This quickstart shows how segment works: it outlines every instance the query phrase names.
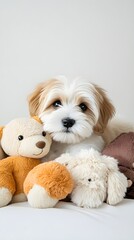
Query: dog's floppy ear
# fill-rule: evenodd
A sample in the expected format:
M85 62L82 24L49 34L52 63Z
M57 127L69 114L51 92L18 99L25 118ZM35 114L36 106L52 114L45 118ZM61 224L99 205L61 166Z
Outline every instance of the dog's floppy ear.
M38 122L42 124L42 123L41 119L37 116L33 116L32 118Z
M39 116L42 112L43 110L44 112L44 105L46 98L49 94L50 90L57 84L58 84L58 79L50 79L48 80L43 82L38 85L37 86L33 92L29 95L28 99L30 115L32 116L36 115Z
M32 116L38 115L39 113L40 102L41 94L42 93L44 84L42 83L40 83L35 89L28 97L29 109L31 117Z
M106 127L109 120L110 119L112 118L115 113L115 109L114 107L108 98L104 90L98 86L94 84L95 90L95 94L98 104L100 113L99 111L99 118L96 125L95 124L94 130L95 132L99 134L99 133L103 133Z

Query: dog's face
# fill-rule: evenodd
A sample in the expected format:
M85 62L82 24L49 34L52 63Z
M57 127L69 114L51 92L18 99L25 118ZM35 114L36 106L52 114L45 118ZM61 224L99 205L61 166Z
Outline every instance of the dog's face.
M110 101L106 95L103 89L102 89L96 85L91 83L87 80L80 78L75 79L71 81L63 77L59 77L46 81L38 85L34 92L29 96L29 107L31 115L38 115L44 123L44 130L50 133L53 139L56 141L64 143L75 143L80 141L91 136L93 132L100 134L104 131L109 119L113 116L114 112L114 108Z

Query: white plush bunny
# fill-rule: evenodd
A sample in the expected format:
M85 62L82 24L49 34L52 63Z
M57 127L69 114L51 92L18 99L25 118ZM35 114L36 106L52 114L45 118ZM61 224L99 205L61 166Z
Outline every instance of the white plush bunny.
M81 151L79 155L73 156L68 154L64 154L57 158L56 161L65 165L70 172L74 180L74 186L73 190L71 194L71 201L77 205L82 207L89 208L99 207L104 201L111 205L115 205L121 201L122 201L125 195L128 185L127 179L124 174L120 173L118 167L118 163L116 159L104 155L93 149L85 150Z

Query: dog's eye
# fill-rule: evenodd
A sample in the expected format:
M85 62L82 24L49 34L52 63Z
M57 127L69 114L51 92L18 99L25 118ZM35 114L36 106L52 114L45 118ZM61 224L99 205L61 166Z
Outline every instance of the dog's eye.
M54 102L53 105L55 108L56 108L62 105L61 101L59 100L58 100Z
M79 106L84 113L87 109L87 107L85 103L81 103Z
M23 140L24 137L21 135L19 135L18 138L19 141Z
M46 136L46 132L44 130L42 133L42 136L46 137L44 136Z

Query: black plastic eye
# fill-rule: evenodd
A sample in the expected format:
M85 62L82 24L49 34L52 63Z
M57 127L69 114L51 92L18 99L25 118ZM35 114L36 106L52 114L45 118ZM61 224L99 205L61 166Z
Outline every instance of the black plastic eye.
M85 103L81 103L79 106L84 113L87 109L87 107Z
M53 105L55 108L62 106L62 104L60 100L58 100L54 102Z
M42 133L42 136L46 137L44 136L46 136L46 132L44 130Z
M23 140L24 137L21 135L19 135L18 138L19 141Z
M88 181L91 182L91 179L89 177Z

